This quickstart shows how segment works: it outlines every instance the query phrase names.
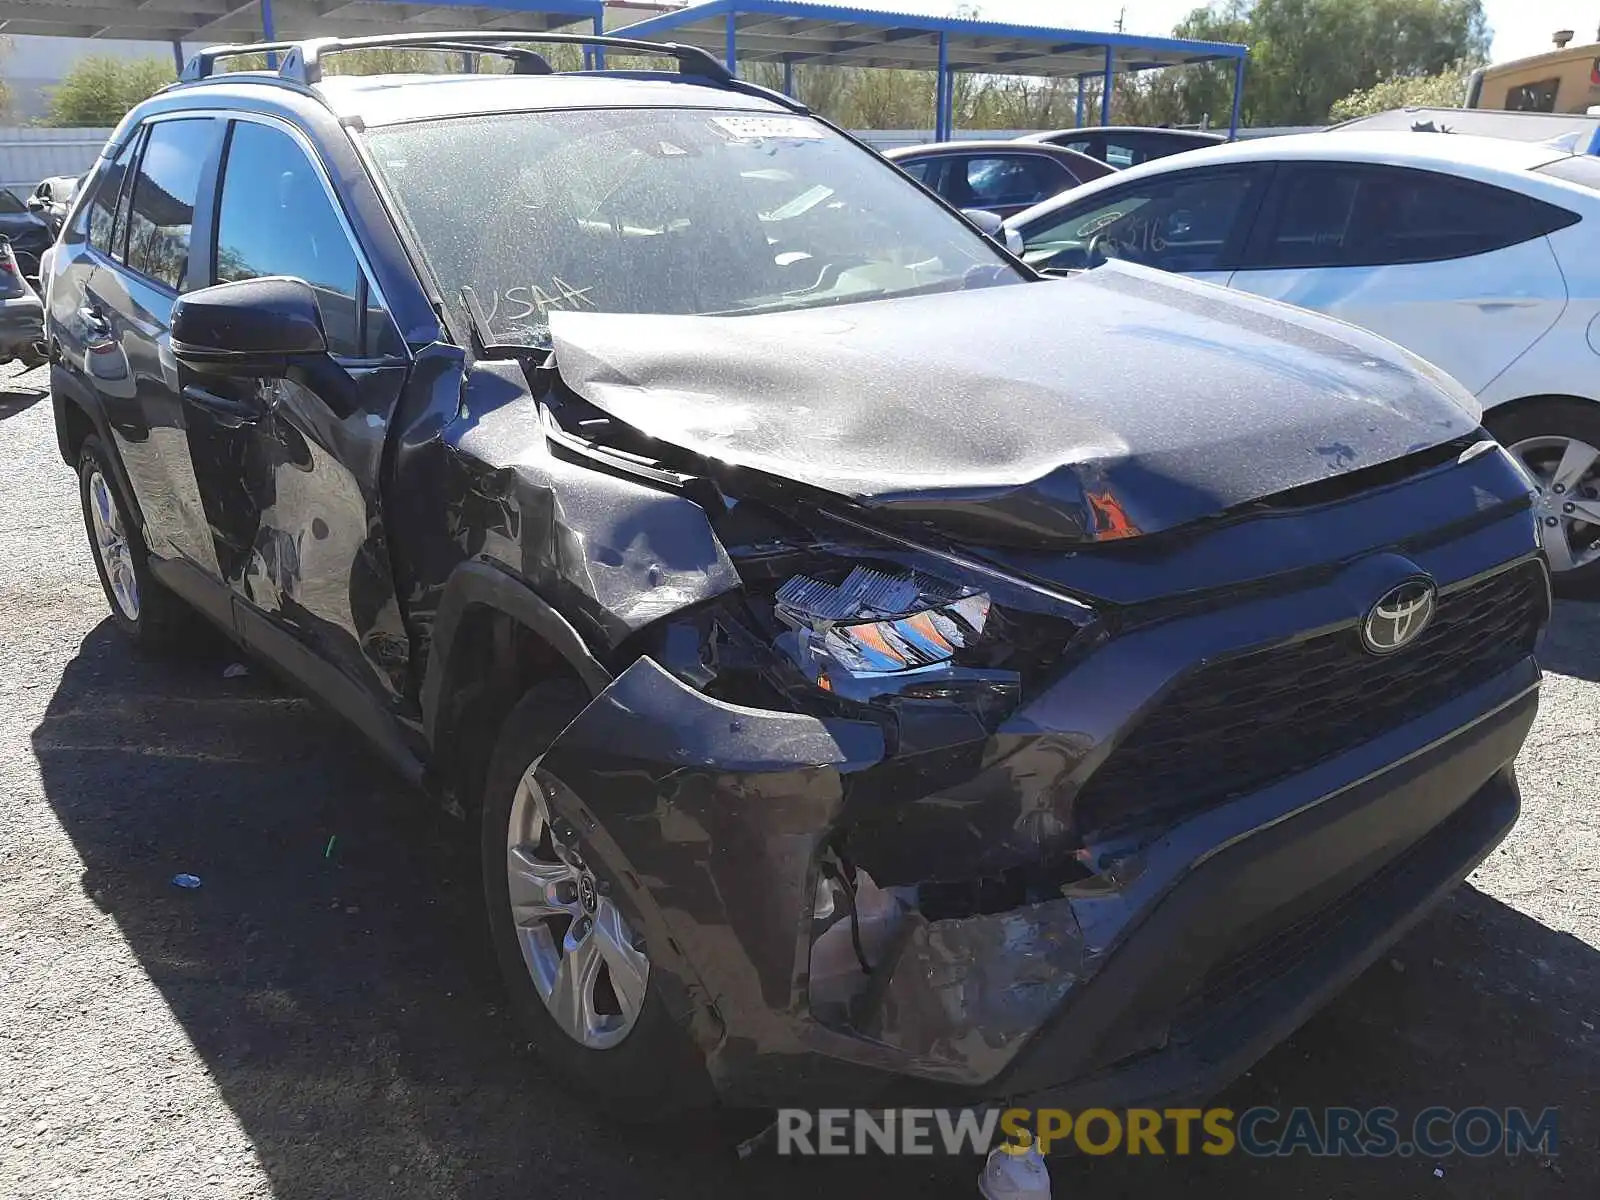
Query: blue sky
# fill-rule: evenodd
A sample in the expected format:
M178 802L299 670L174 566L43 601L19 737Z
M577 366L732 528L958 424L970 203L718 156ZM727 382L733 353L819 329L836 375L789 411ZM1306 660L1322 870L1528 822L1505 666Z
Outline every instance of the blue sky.
M1197 0L1097 0L1082 0L1069 4L1046 0L974 0L981 16L996 20L1097 29L1112 29L1120 11L1125 8L1125 30L1137 33L1165 34L1197 4ZM1559 28L1576 31L1575 44L1595 41L1600 7L1590 0L1485 0L1485 9L1494 37L1492 57L1495 62L1525 56L1551 48L1550 34ZM944 13L952 11L956 5L938 0L846 0L860 7Z

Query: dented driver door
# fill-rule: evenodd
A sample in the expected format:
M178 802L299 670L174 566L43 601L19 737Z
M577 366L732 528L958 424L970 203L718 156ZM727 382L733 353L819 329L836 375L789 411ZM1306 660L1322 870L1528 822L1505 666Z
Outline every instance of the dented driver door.
M327 358L292 368L287 378L222 378L179 370L190 451L223 582L232 590L240 632L251 647L301 679L309 689L365 725L372 706L394 709L408 659L382 518L379 476L388 423L410 368L404 345L370 279L321 171L302 142L285 127L239 119L230 130L217 209L213 283L280 274L305 279L316 291L329 351Z

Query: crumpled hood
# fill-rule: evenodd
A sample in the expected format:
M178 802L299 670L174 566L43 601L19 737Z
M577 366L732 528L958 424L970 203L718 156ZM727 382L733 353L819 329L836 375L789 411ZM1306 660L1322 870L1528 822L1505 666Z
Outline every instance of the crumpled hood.
M1438 370L1381 338L1325 317L1164 273L1113 263L1073 278L782 313L709 317L553 312L550 319L557 367L565 384L596 407L655 439L714 460L802 483L964 538L1023 545L1087 541L1157 532L1301 485L1380 463L1470 433L1482 415L1471 396Z

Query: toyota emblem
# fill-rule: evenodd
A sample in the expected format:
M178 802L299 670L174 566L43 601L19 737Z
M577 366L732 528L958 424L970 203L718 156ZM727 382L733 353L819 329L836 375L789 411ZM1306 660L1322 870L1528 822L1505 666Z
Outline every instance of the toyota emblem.
M1361 628L1362 641L1369 652L1381 655L1400 650L1417 639L1431 622L1436 608L1436 588L1430 580L1414 579L1393 588L1378 599L1366 615Z

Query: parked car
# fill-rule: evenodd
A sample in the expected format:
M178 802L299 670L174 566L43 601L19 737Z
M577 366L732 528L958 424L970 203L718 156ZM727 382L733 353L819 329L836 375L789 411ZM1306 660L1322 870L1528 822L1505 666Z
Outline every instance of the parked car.
M1501 840L1519 811L1513 761L1534 717L1548 592L1524 475L1484 431L1470 395L1405 351L1345 323L1154 271L1115 266L1060 282L1037 276L880 158L783 97L741 82L703 52L634 41L513 32L436 35L516 59L516 73L444 77L322 75L342 45L427 47L418 36L301 43L241 87L212 50L120 122L53 257L48 318L58 449L78 473L86 528L114 624L141 649L187 642L199 613L345 716L394 767L476 831L489 928L517 1020L553 1068L638 1118L717 1095L734 1104L887 1102L887 1095L1131 1103L1221 1087L1375 959ZM554 74L524 44L544 40L677 57L679 71Z
M1600 164L1592 157L1511 141L1398 132L1345 132L1277 137L1147 165L1022 214L1007 224L1022 236L1028 261L1042 268L1071 269L1113 256L1329 313L1390 338L1453 375L1488 409L1485 425L1523 462L1541 488L1536 510L1559 592L1594 595L1600 584L1600 377L1596 369L1600 292L1590 242L1600 224Z
M29 210L37 214L47 225L52 241L59 232L81 181L81 176L59 176L46 178L37 184L28 201Z
M8 240L0 236L0 364L20 359L27 368L44 362L40 349L43 343L43 310L39 298L30 286Z
M44 218L33 211L13 193L5 189L0 189L0 233L10 244L19 266L27 278L38 278L40 254L52 243L54 235Z
M1464 134L1552 145L1571 153L1600 153L1600 114L1576 114L1412 106L1354 118L1328 127L1328 132L1370 132L1389 130L1459 135Z
M1228 138L1208 131L1126 126L1105 126L1064 129L1025 135L1015 140L1024 143L1042 143L1068 148L1120 169L1190 150L1227 144Z
M1012 140L971 140L890 149L885 156L957 208L983 210L1007 218L1036 203L1111 172L1110 167L1075 151L1044 145L1020 147Z

